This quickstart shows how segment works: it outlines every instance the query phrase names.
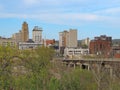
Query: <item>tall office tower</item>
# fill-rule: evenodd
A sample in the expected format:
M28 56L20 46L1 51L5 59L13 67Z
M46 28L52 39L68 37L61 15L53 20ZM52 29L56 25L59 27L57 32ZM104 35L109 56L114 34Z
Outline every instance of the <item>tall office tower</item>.
M59 46L62 47L68 47L69 41L69 32L67 31L62 31L64 32L59 32Z
M75 29L70 29L69 32L69 43L68 47L74 47L72 48L77 47L77 30Z
M77 47L77 30L75 29L70 29L68 33L68 31L59 32L59 47L74 47L72 48Z
M42 43L42 30L43 32L42 28L40 28L37 26L35 26L32 32L33 35L31 36L34 38L32 38L34 42L41 43Z
M69 39L69 32L67 31L62 31L64 32L59 32L59 48L60 54L62 54L63 56L64 52L65 47L69 46L68 45Z
M28 25L25 21L22 25L22 30L21 35L22 33L21 37L22 35L22 42L25 42L29 40L29 36Z

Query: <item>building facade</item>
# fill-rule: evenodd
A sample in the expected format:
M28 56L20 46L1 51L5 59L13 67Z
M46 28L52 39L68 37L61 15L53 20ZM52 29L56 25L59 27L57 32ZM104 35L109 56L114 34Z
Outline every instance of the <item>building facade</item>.
M37 26L35 26L32 32L32 37L33 41L38 43L42 43L42 28L40 28Z
M55 43L55 39L51 40L47 39L46 41L45 39L46 46L53 46Z
M112 37L107 37L106 35L102 35L99 37L95 37L94 40L91 40L90 43L89 51L90 49L90 54L103 55L103 56L108 57L109 56L111 52L112 42Z
M22 36L21 29L19 32L12 35L12 39L14 39L17 43L22 41Z
M42 44L38 43L31 42L33 43L27 42L19 42L19 48L20 50L31 49L35 49L35 48L43 46Z
M29 33L28 26L27 22L23 22L22 27L21 35L22 37L22 42L25 42L29 40Z
M15 47L17 44L15 40L11 38L2 38L1 36L0 41L0 45L3 46L8 46Z
M72 48L77 47L78 44L76 43L78 42L77 39L77 30L75 29L70 29L69 32L69 40L68 38L69 42L68 47L74 47Z
M64 51L64 57L69 57L74 56L72 57L77 56L75 57L79 58L79 56L84 55L88 55L89 53L89 49L76 48L65 48Z
M73 29L68 30L70 31L66 31L66 30L62 32L59 32L59 47L77 47L77 30Z
M37 49L35 48L39 47L43 46L43 44L35 42L31 39L30 39L26 42L19 42L19 48L20 50L29 49Z
M60 32L59 33L59 46L62 47L68 47L69 43L69 32L65 30L66 31Z

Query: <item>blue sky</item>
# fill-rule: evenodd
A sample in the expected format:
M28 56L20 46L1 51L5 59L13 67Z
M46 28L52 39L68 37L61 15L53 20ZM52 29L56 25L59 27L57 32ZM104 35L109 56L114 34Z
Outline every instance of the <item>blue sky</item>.
M49 39L59 39L59 32L63 31L64 30L69 30L70 28L79 30L78 31L78 39L83 39L89 37L92 39L93 38L96 36L102 35L106 35L111 36L115 39L116 38L120 38L120 0L0 0L0 36L10 37L12 34L18 32L21 28L22 23L25 21L27 22L29 26L30 38L32 37L32 30L36 25L43 28L43 38L45 37Z

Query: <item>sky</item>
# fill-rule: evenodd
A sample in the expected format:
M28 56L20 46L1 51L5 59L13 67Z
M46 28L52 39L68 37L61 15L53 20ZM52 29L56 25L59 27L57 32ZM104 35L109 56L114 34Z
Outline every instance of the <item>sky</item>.
M58 40L59 38L59 32L61 32L65 30L73 29L77 29L78 33L78 40L84 39L88 37L91 39L92 39L96 36L105 35L110 36L114 39L120 39L120 0L0 0L0 36L7 37L11 37L12 35L13 34L19 32L20 29L21 31L22 25L22 24L25 20L28 24L29 28L29 35L31 39L32 37L32 31L35 25L43 28L43 38L51 39L55 39Z

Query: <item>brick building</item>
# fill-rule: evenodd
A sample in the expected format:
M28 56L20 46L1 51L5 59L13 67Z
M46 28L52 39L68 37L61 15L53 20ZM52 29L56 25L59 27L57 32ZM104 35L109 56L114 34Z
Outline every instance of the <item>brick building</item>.
M55 39L51 40L46 39L48 40L46 40L46 45L49 46L50 45L54 45L55 43Z
M90 54L103 55L106 57L110 56L111 52L112 47L111 49L112 45L112 37L107 37L106 35L102 35L99 37L95 37L94 40L91 40L89 48L90 53L89 51Z

